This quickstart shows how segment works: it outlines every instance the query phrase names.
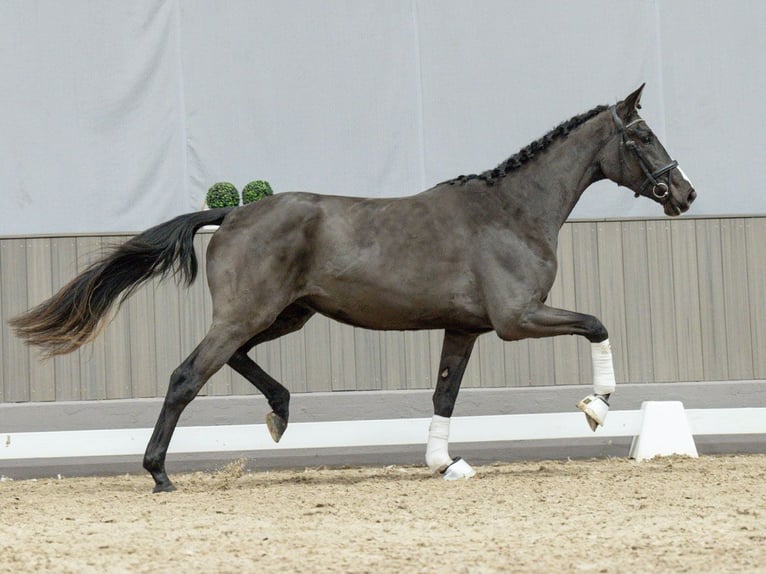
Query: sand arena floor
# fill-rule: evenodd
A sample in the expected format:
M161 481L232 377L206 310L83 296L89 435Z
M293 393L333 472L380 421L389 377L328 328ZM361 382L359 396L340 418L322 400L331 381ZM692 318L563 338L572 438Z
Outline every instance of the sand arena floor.
M422 467L311 469L296 471L246 472L240 461L215 472L174 475L177 493L153 495L149 475L0 482L0 572L627 572L766 572L766 455L658 459L641 463L623 459L513 463L478 467L476 479L455 483L435 479Z

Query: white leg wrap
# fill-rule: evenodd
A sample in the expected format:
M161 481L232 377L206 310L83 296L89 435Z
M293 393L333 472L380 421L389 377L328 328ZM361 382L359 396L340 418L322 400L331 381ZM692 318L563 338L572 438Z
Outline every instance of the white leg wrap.
M577 407L585 413L587 422L593 432L599 427L603 425L609 409L608 396L615 391L615 379L611 347L608 339L598 343L591 343L591 349L593 368L593 384L594 394L588 396L578 403Z
M426 451L426 464L432 472L441 474L443 479L451 481L470 478L475 475L474 469L464 460L459 457L453 460L448 453L448 446L450 419L437 415L433 415L429 428L429 434Z
M611 347L608 339L598 343L591 343L591 349L593 368L593 387L595 395L608 395L615 391L615 379Z
M450 418L434 415L429 427L429 434L426 452L426 463L429 469L433 472L443 472L452 462L448 452L448 445Z

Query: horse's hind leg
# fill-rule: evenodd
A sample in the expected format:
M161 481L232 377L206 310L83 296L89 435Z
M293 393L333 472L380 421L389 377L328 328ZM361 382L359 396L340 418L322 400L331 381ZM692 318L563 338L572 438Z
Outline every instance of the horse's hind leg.
M267 373L246 354L255 346L264 342L272 340L302 328L308 320L315 312L299 305L292 305L283 311L271 326L251 339L236 351L228 361L228 365L235 370L252 384L264 395L272 409L266 416L267 427L274 441L279 442L288 425L290 393L287 389Z
M165 458L174 431L181 414L185 408L196 396L207 381L247 339L253 331L244 333L241 326L214 324L204 339L181 365L172 372L167 393L152 435L145 451L143 466L151 474L155 481L154 492L176 490L165 471Z
M433 397L434 413L429 429L429 434L426 452L426 463L431 471L441 473L444 478L450 480L469 478L475 474L472 468L463 460L459 458L452 459L448 452L449 424L465 370L478 334L447 330L445 334L439 368L438 379Z

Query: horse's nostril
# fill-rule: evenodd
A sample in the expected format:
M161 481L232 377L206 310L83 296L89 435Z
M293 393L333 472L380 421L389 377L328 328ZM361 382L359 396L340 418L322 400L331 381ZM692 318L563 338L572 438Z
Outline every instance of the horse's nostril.
M696 199L697 195L695 190L693 189L691 189L688 195L688 203L690 204Z

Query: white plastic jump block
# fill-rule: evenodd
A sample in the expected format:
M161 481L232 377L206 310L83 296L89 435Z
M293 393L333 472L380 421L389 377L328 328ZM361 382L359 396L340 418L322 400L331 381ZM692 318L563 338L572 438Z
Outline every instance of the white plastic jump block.
M684 455L696 458L698 454L683 404L679 401L647 401L642 403L641 410L641 421L639 434L634 437L631 447L629 457L637 460L646 460L657 456Z

